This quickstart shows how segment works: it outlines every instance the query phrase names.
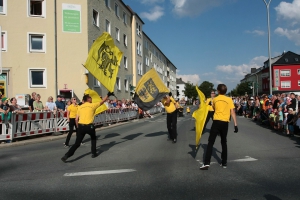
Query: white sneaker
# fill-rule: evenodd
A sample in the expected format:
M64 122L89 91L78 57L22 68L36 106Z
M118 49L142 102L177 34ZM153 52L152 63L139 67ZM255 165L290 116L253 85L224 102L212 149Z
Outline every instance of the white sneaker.
M205 165L203 164L200 168L200 170L209 170L207 169L211 166L209 165Z

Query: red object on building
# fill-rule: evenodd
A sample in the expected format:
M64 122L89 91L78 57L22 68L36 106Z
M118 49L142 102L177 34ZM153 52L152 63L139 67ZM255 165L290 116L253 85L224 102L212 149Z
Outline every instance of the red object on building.
M281 56L275 57L271 59L272 67L272 88L273 94L275 93L292 92L300 92L300 55L296 54L292 52L288 51L289 52L284 52ZM264 64L264 68L262 71L262 88L263 92L268 94L269 92L269 76L268 59Z

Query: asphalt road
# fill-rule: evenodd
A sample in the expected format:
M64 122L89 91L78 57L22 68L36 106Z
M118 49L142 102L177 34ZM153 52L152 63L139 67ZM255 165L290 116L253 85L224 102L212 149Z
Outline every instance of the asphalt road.
M238 117L239 133L233 133L233 123L230 124L228 138L228 166L225 170L217 164L220 160L221 145L219 136L215 144L211 167L206 171L199 170L207 143L211 122L209 122L205 133L202 137L200 148L195 152L195 138L194 121L191 116L178 118L178 142L174 144L167 140L166 115L158 115L153 118L97 131L97 148L100 155L95 158L91 158L89 136L84 137L86 144L82 146L76 151L74 156L68 159L68 163L63 163L60 159L67 151L62 144L64 140L59 140L0 149L0 199L8 200L21 199L112 199L204 199L210 200L227 199L264 199L268 200L293 199L300 200L300 175L299 171L300 163L300 137L289 138L281 134L260 126L248 119ZM75 136L73 136L70 144L74 143Z

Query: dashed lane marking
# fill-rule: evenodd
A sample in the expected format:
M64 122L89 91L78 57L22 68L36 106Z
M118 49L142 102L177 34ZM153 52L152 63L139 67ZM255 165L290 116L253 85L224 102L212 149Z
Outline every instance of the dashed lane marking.
M134 172L137 170L133 169L120 169L118 170L113 170L97 171L82 172L70 173L65 173L64 176L80 176L95 175L99 175L110 174L125 173Z
M245 156L245 158L239 159L228 161L226 162L251 162L259 160L254 158L253 158L249 156ZM211 162L210 164L212 165L213 164L219 164L216 162ZM203 164L202 161L198 160L196 161L199 162L201 164Z

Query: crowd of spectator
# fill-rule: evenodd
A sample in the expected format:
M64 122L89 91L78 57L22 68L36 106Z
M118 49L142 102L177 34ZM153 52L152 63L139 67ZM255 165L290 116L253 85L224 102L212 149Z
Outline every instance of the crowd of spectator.
M281 93L283 94L265 95L252 97L252 96L233 97L233 99L236 109L237 114L244 117L251 118L256 121L258 121L261 125L265 125L274 130L283 132L286 135L291 137L295 134L300 134L300 96L293 93Z

